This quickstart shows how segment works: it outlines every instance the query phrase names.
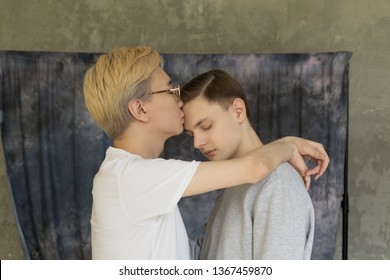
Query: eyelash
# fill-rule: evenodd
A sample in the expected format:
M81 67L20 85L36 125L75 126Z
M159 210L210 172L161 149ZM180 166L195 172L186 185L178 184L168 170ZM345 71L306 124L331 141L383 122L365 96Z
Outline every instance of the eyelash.
M212 125L213 124L209 125L208 127L202 128L203 130L207 130L211 129ZM191 137L193 137L193 133L189 131L186 131L187 134Z

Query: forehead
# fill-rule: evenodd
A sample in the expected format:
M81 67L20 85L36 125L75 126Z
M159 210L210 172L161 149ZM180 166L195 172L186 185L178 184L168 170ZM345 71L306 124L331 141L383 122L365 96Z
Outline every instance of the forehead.
M198 96L198 97L191 101L185 104L182 109L185 115L185 125L186 129L192 129L202 121L210 119L214 120L222 115L222 113L226 112L219 104L214 102L210 102L202 96Z

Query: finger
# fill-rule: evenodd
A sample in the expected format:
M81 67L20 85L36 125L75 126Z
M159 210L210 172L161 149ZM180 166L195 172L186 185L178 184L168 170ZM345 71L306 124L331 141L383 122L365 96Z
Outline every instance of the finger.
M315 167L307 171L306 171L305 175L309 175L307 176L314 175L318 175L321 169L321 166L320 165L316 165Z
M323 155L323 159L317 159L313 161L316 161L317 165L316 167L310 170L310 175L319 174L316 176L316 180L317 179L324 174L323 173L327 170L325 169L327 169L330 162L330 161L329 157L325 154L321 154Z
M306 172L306 175L315 175L314 180L318 180L323 174L326 168L324 169L321 164L323 162L319 162L319 165L318 165L311 169Z
M324 173L326 169L326 166L325 168L321 166L323 165L321 164L319 172L315 175L314 180L318 180Z
M309 191L311 181L311 177L309 176L303 176L304 183L307 191L308 189Z
M326 156L323 160L319 161L317 161L317 165L318 163L321 167L319 172L319 176L322 176L323 174L326 170L330 162L330 160L328 156L326 154Z
M328 155L324 152L316 148L315 148L309 156L311 156L317 160L325 160L327 156Z

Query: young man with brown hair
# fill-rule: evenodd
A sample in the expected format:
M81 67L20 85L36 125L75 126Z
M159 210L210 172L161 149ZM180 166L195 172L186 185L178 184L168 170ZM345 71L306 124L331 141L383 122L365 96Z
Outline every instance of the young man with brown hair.
M207 225L201 252L201 259L310 259L313 242L314 230L314 211L311 199L306 189L301 176L289 163L282 163L266 177L255 183L244 184L233 188L225 189L216 202ZM193 138L195 148L199 149L211 162L216 162L240 158L253 150L264 146L251 124L249 118L248 102L243 87L226 72L218 69L206 72L195 77L185 85L182 90L183 110L186 116L184 128Z

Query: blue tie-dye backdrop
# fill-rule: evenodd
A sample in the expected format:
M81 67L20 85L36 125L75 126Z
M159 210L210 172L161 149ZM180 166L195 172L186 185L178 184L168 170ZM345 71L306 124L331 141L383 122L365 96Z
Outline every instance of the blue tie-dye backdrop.
M91 258L90 235L91 190L93 177L103 159L105 150L110 142L89 116L83 104L82 89L82 78L87 67L96 60L99 54L74 53L7 52L0 52L0 108L3 112L2 134L9 178L19 221L29 257L35 259L87 259ZM311 186L310 192L316 212L316 230L312 259L333 259L338 219L343 191L348 99L348 64L352 53L346 52L312 54L220 55L182 55L164 54L164 67L175 82L184 83L194 76L212 68L222 68L243 84L247 91L253 124L264 143L286 135L301 136L323 143L331 158L331 163L325 175ZM189 236L193 238L202 238L203 228L217 193L213 193L182 199L179 204L187 227ZM204 160L200 153L193 149L191 139L184 134L167 141L162 157Z

